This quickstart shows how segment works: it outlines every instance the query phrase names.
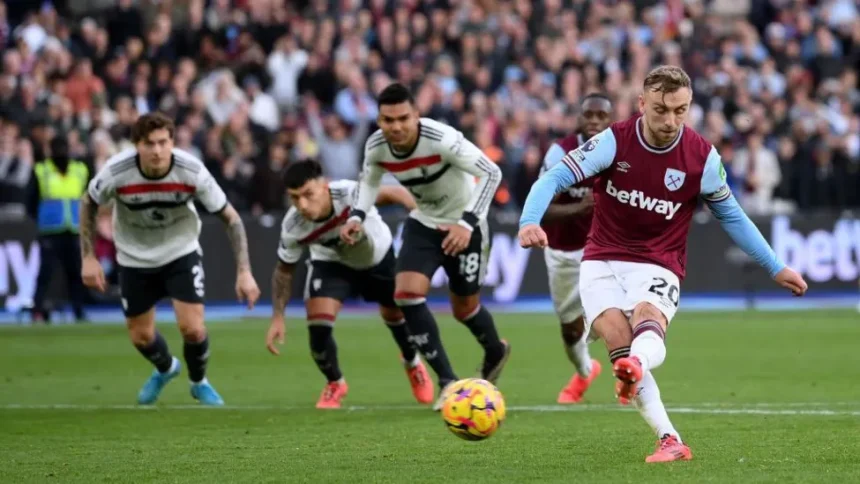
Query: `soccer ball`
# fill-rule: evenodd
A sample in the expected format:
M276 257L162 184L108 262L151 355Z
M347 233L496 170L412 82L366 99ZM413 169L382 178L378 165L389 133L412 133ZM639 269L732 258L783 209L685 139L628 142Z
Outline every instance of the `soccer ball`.
M476 441L486 439L495 433L506 416L506 409L503 396L493 384L485 380L473 378L456 381L449 390L442 407L441 414L448 429L457 436L465 440Z

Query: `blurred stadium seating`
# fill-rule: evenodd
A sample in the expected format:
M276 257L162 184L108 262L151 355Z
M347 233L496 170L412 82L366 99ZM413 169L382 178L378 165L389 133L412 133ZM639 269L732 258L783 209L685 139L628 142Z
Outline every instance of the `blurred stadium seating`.
M543 153L554 138L576 128L576 101L589 92L604 91L615 100L618 119L637 111L637 91L646 72L657 63L681 64L694 79L695 99L689 122L720 148L736 194L771 239L783 233L782 249L829 291L856 289L860 232L842 219L860 204L860 83L860 16L853 0L510 0L105 0L45 1L9 0L0 3L0 100L0 210L5 254L0 259L0 298L17 290L11 252L30 253L25 218L34 162L43 158L52 136L67 136L73 154L98 169L112 154L129 145L130 127L138 114L160 109L178 120L177 145L202 157L237 207L267 225L286 208L278 174L293 160L317 157L332 178L355 178L360 171L362 142L375 127L375 93L395 79L413 87L421 113L459 128L503 168L505 179L496 196L494 216L504 243L511 244L509 228L537 174ZM712 249L731 259L728 241L712 248L703 229L693 228L704 262ZM694 291L728 291L743 286L730 271L716 287L690 281ZM690 270L707 278L718 268L704 266ZM537 296L544 287L534 286L525 292ZM766 284L753 275L753 287ZM830 239L812 238L823 230ZM9 240L23 247L9 250Z

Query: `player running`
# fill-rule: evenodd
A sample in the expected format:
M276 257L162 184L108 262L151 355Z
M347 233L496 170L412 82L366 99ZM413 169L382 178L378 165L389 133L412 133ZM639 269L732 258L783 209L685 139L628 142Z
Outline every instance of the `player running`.
M594 202L591 187L591 179L556 195L542 219L541 225L547 236L548 246L543 250L549 278L549 287L555 311L561 322L561 334L566 354L575 367L577 372L558 395L557 403L566 404L579 402L592 382L601 372L600 363L590 357L578 284L583 248L590 228ZM590 94L583 99L580 106L579 130L551 144L544 158L542 174L559 163L566 154L609 126L612 115L612 104L607 96L600 94Z
M347 223L340 231L345 243L355 243L370 210L377 197L382 176L388 171L411 192L419 208L411 212L403 230L403 243L398 256L395 299L405 315L413 341L437 375L442 392L433 409L440 410L446 386L457 380L440 339L438 326L426 303L431 277L441 265L449 277L450 298L454 316L470 330L485 351L479 376L493 382L497 380L509 356L510 344L499 338L492 316L480 303L480 291L486 270L490 241L486 218L490 205L501 179L501 170L458 131L428 118L420 118L409 89L397 82L385 88L378 97L379 113L377 122L381 128L368 139L365 148L365 161L356 202Z
M155 366L155 371L139 392L138 404L152 404L157 400L164 386L180 373L180 361L170 353L165 340L155 327L155 305L161 298L170 297L184 344L183 351L189 374L192 397L206 405L223 405L223 400L206 378L206 369L210 352L208 335L204 323L204 275L201 251L198 241L201 223L194 204L195 199L209 211L217 214L226 224L237 265L236 294L252 308L260 293L251 272L245 230L241 219L203 163L189 153L174 148L175 126L170 119L159 113L150 113L139 118L132 129L132 140L136 147L122 152L111 158L91 182L82 200L80 233L82 257L82 277L85 285L103 292L105 288L105 278L100 264L93 251L97 207L113 200L114 241L116 245L122 304L131 341L141 354Z
M266 341L268 350L275 355L280 354L275 343L283 343L285 332L284 310L292 292L292 281L296 265L306 246L310 250L304 291L311 355L328 381L315 407L322 409L339 408L349 389L339 367L336 344L332 334L334 323L345 299L360 294L366 302L378 302L381 315L401 351L401 357L415 397L419 403L432 403L434 395L433 384L410 339L402 313L394 301L395 258L393 253L391 232L374 207L368 211L364 226L364 237L354 245L343 245L339 235L340 226L347 220L358 183L351 181L328 181L323 177L321 166L312 160L289 164L284 179L292 205L283 220L277 265L272 276L273 298L273 313ZM400 187L384 187L379 192L376 204L399 204L410 210L415 208L415 202L406 190Z
M691 453L668 418L651 371L662 365L666 355L665 333L676 312L680 297L679 281L685 276L687 232L699 199L703 199L737 245L764 267L778 284L800 297L808 288L800 275L782 263L731 195L718 151L699 134L683 125L692 100L691 81L680 67L662 66L651 71L644 81L644 93L638 98L641 115L614 124L573 151L535 183L527 199L520 222L520 243L525 247L546 247L548 238L538 224L553 195L594 175L595 215L584 253L580 282L587 332L592 330L605 341L617 380L616 389L622 403L633 398L644 418L660 438L656 452L645 459L647 463L692 459Z

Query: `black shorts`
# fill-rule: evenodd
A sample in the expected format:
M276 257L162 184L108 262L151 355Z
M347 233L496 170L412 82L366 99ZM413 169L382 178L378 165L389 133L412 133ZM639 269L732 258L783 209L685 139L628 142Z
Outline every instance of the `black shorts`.
M123 310L126 317L133 317L145 313L157 304L164 297L188 303L203 303L205 291L203 267L201 253L194 251L163 266L155 268L136 268L119 266L119 281Z
M452 293L459 296L470 296L479 293L485 276L490 247L487 224L482 222L475 227L468 245L464 251L454 256L445 255L441 246L448 233L430 228L411 218L405 222L402 234L402 243L397 262L397 272L419 272L431 279L441 265L449 278L449 288Z
M361 297L364 301L377 303L382 306L392 308L397 307L394 301L395 279L395 258L393 250L389 249L388 253L379 264L368 269L362 270L354 269L337 262L313 260L307 260L308 272L306 278L304 293L304 299L319 298L331 298L342 302L353 297Z

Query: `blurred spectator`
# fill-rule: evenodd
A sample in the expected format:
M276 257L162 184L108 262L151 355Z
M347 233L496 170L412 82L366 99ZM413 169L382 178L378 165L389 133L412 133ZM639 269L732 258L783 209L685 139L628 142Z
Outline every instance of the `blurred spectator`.
M305 103L309 129L319 148L319 160L323 168L324 174L331 179L357 179L361 168L361 154L363 145L368 133L367 108L368 104L364 103L358 104L356 114L358 121L350 135L342 119L333 114L326 115L324 121L321 116L319 102L309 96Z
M773 210L773 199L774 191L781 181L780 165L774 152L765 146L763 136L757 133L753 133L748 136L746 144L734 157L731 166L733 176L742 181L739 196L742 205L747 212L751 214L764 215L771 214Z

